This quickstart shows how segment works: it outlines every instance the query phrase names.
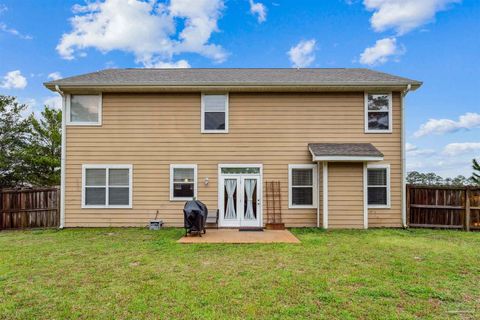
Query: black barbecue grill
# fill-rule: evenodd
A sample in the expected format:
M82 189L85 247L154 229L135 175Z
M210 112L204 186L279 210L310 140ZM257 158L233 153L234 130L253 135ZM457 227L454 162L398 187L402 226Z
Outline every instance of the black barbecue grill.
M207 218L208 212L206 205L201 202L202 201L195 200L191 201L187 201L183 209L184 213L184 224L186 235L190 234L195 233L201 236L201 232L206 233L205 223Z

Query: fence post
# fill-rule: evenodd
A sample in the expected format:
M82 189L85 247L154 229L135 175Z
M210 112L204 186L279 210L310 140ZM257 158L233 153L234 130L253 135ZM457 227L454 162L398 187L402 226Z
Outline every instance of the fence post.
M405 189L406 195L406 222L407 226L405 227L409 227L410 225L411 220L410 217L410 209L411 211L410 202L410 186L408 183L406 186L406 191Z
M470 203L470 188L468 187L466 187L465 194L465 217L466 231L470 231L470 218L471 214Z
M3 191L1 187L0 188L0 230L2 230L4 225L4 220L3 200Z

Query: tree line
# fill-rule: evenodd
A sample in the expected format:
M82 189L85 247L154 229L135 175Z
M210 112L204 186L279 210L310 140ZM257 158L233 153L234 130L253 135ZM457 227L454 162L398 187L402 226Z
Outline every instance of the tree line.
M414 184L430 186L455 186L455 187L476 185L480 184L479 182L475 180L473 176L469 178L462 175L459 175L454 178L444 178L432 172L425 173L414 171L412 171L407 174L407 184Z
M426 185L438 185L461 186L473 186L480 185L480 162L473 158L472 163L472 167L473 171L472 176L468 178L462 175L452 178L444 178L432 172L428 173L421 173L416 171L412 171L408 173L406 180L407 184Z
M0 95L0 188L7 188L27 186L56 186L60 184L61 142L61 130L62 116L61 111L45 106L38 120L33 113L28 115L28 106L17 101L15 97Z

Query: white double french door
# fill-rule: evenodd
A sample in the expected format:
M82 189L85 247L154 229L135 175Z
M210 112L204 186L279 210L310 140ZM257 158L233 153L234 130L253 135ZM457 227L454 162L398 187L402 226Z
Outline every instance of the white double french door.
M219 225L222 227L261 227L262 223L262 200L261 202L262 191L261 174L220 174L219 181Z

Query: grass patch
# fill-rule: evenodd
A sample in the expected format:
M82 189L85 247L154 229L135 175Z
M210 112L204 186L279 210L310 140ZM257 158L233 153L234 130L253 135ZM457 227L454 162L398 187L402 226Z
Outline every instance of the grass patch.
M132 228L128 229L82 229L0 232L0 319L57 319L61 318L98 319L127 319L136 318L159 319L259 319L332 319L411 319L415 318L438 319L452 318L467 319L480 318L480 233L466 233L451 231L411 230L325 231L314 229L293 229L302 242L298 245L284 244L262 244L240 245L218 244L184 245L175 242L184 232L180 229L165 229L158 232Z

